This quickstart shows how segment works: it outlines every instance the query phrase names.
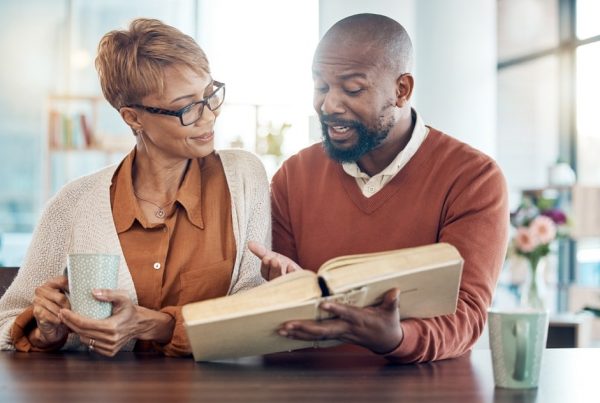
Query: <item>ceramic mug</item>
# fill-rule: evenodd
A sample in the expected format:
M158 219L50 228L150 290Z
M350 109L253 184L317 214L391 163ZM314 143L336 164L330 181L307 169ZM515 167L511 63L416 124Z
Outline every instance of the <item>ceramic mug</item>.
M73 311L85 316L95 319L105 319L112 315L112 303L96 300L92 294L92 289L116 289L118 280L119 256L106 254L69 254L67 261L67 272L69 287L69 293L68 297Z
M492 309L488 311L490 345L492 356L494 379L496 387L520 389L533 388L538 387L538 382L543 352L546 345L549 318L548 311L528 309L522 309L507 311Z

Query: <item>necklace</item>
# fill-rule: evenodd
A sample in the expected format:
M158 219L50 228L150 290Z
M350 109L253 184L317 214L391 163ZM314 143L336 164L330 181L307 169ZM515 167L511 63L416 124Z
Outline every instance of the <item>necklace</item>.
M154 205L157 209L154 213L155 217L161 219L163 219L166 215L164 208L170 205L175 202L176 198L168 202L163 205L162 206L156 203L141 197L134 191L134 194L138 199Z

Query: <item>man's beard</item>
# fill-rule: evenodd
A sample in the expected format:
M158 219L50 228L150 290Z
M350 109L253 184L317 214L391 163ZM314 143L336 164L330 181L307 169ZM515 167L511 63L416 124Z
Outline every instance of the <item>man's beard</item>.
M394 123L385 124L381 123L377 129L373 130L368 129L365 125L358 121L353 121L337 119L321 115L320 117L322 129L323 145L330 158L341 163L354 162L377 147L386 139L393 124ZM328 132L329 126L342 126L354 129L357 135L357 139L356 144L349 148L344 149L338 148L330 138Z

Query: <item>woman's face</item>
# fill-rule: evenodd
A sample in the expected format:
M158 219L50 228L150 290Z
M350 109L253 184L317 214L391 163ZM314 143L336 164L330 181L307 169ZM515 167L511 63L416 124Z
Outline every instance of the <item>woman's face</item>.
M205 104L200 118L194 123L187 126L183 126L179 117L152 113L142 109L138 109L138 118L143 130L138 136L138 146L143 146L150 155L160 154L168 158L201 158L211 153L214 149L214 126L219 110L211 111ZM168 110L177 111L212 94L215 89L212 79L209 74L199 75L188 67L180 66L170 66L164 70L165 89L162 95L150 95L143 98L141 103L146 106Z

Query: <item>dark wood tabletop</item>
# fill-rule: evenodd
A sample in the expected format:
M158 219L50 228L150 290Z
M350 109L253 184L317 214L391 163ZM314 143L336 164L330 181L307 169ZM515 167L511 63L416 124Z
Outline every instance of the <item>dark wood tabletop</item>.
M264 358L256 357L224 362L196 363L190 358L168 358L153 354L122 353L111 359L85 353L32 353L0 352L0 402L149 402L228 401L257 402L414 402L569 402L600 402L600 349L551 349L545 351L539 388L525 391L494 389L490 351L478 350L459 358L418 365L393 365L382 358L371 354L329 352L325 350L278 354Z

